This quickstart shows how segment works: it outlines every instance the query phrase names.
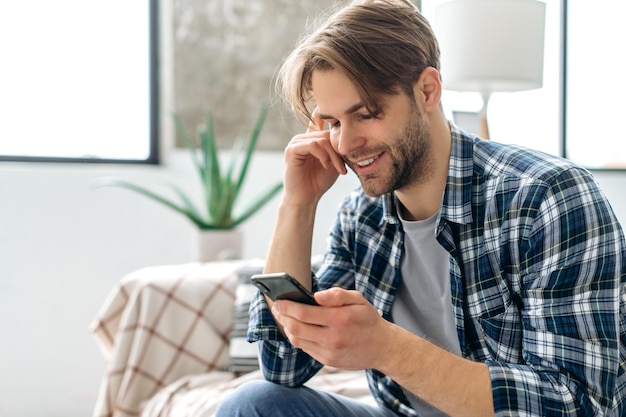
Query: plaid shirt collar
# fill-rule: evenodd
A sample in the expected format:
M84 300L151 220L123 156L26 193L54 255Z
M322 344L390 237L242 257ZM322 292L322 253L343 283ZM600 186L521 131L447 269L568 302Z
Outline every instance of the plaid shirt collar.
M474 167L473 154L474 140L468 140L470 137L453 124L450 124L452 137L451 152L446 189L441 208L439 222L442 218L450 222L461 224L470 224L472 220L472 205L471 196L472 178ZM384 195L382 200L383 214L382 220L390 224L399 224L396 206L397 202L395 194L389 193Z

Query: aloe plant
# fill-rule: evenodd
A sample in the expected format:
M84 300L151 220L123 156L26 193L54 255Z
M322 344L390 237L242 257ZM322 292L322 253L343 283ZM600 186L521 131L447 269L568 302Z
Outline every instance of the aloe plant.
M255 146L266 116L267 109L265 105L262 109L250 138L239 137L233 147L230 162L224 172L219 163L211 112L207 112L205 124L199 129L200 147L197 149L177 116L174 115L176 130L189 152L202 186L203 194L201 204L197 205L176 183L169 185L180 201L174 201L137 184L118 178L105 178L98 181L97 186L118 186L137 192L172 209L185 216L201 230L218 229L232 229L248 219L273 198L283 187L282 182L276 183L243 205L237 204Z

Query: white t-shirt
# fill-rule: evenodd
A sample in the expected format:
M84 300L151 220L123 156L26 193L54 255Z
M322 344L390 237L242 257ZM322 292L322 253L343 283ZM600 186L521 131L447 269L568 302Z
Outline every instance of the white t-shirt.
M449 262L449 254L435 239L435 228L437 215L426 220L420 221L406 221L401 219L405 234L404 241L404 251L401 263L402 280L392 307L392 316L395 323L409 331L447 350L460 356L461 354L452 307L451 298ZM407 391L405 392L419 416L444 416L445 414Z

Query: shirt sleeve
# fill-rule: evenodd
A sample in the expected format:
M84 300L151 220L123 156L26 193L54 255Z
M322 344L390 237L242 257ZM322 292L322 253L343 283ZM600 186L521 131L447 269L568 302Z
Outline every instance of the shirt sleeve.
M262 294L259 290L251 303L249 314L249 324L247 338L248 342L257 342L260 366L264 376L267 380L284 385L293 387L300 386L305 383L317 373L324 365L300 349L294 347L280 331ZM346 235L351 219L341 214L341 209L329 237L329 246L320 269L312 277L312 283L313 291L322 290L335 286L354 289L354 270L350 253L347 248ZM342 203L343 207L350 202L348 198Z
M550 185L538 204L531 229L519 245L522 282L520 287L523 362L518 364L486 361L491 373L494 404L497 416L509 415L515 409L519 415L536 416L584 415L589 416L618 416L619 402L624 402L624 362L620 363L620 346L625 340L623 325L624 311L620 311L620 297L624 298L624 240L623 233L606 199L590 175L578 170L568 170Z
M257 342L260 366L265 379L272 382L287 386L294 387L303 385L321 369L323 365L301 350L293 346L280 331L262 294L259 290L251 302L249 314L249 326L247 336L248 342Z

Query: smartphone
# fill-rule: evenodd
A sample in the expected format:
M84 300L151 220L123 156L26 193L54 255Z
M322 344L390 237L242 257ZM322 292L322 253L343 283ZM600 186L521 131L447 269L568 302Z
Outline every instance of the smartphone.
M273 301L284 299L312 305L318 305L311 293L294 278L287 273L279 272L280 273L258 274L251 276L251 282Z

